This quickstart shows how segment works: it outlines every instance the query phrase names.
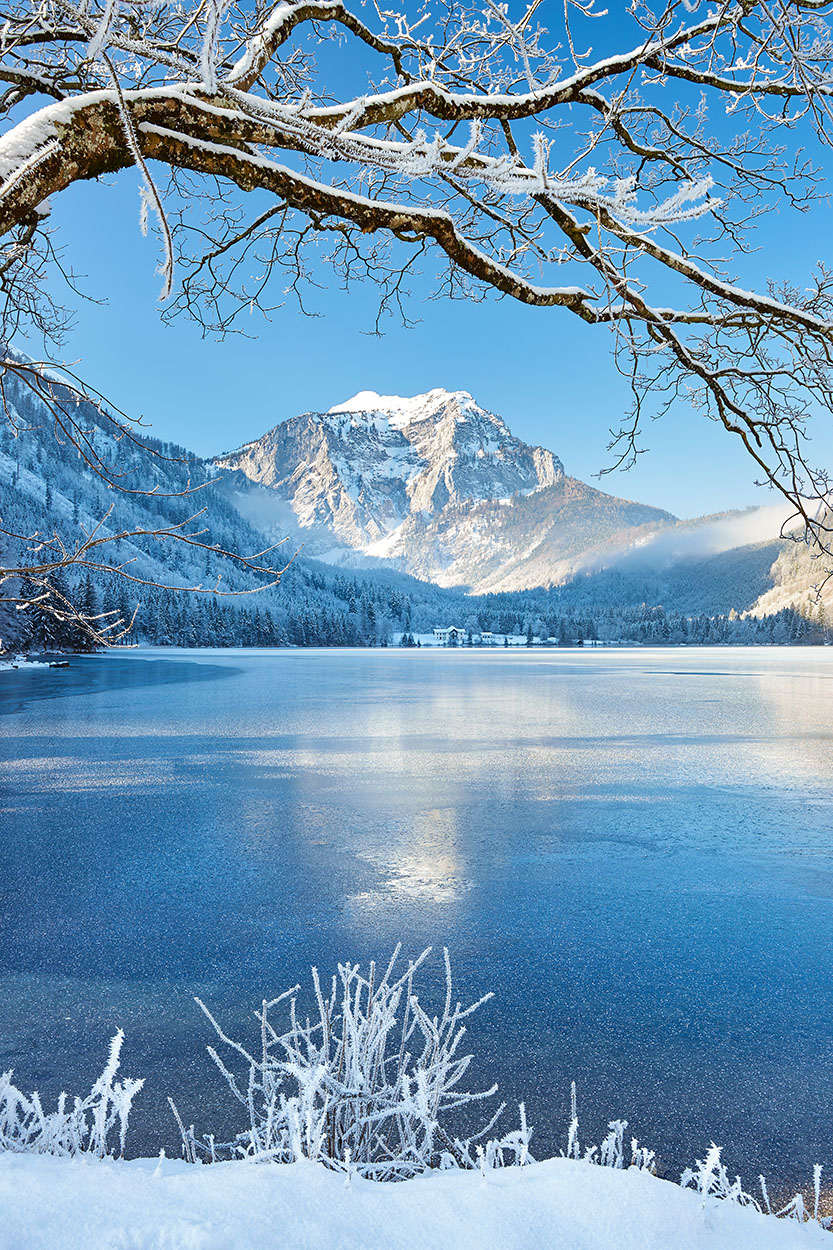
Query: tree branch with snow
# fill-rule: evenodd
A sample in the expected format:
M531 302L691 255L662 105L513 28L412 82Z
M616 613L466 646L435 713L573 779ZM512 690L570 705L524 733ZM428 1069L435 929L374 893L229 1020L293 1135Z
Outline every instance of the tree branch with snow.
M814 275L776 274L758 290L745 277L759 224L774 211L800 221L824 193L823 172L805 150L826 151L833 113L833 4L820 0L723 0L715 6L676 0L656 8L640 2L614 17L591 0L569 0L561 6L530 6L441 2L429 12L417 6L356 12L341 0L179 4L123 0L17 0L2 11L0 177L1 277L9 326L33 322L48 333L57 318L44 293L52 256L49 201L75 182L137 167L145 209L152 208L162 250L164 316L193 315L206 332L240 331L242 317L303 293L321 279L309 249L345 284L364 279L377 285L382 311L399 310L415 263L432 268L439 293L477 299L490 292L609 330L616 359L633 392L633 407L613 439L615 464L634 460L645 420L682 401L691 403L745 446L763 480L789 501L810 542L829 550L828 474L808 453L807 422L832 410L833 278L823 265Z

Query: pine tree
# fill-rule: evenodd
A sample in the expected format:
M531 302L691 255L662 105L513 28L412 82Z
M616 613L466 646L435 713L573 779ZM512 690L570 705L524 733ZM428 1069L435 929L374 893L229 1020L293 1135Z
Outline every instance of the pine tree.
M97 619L99 614L98 597L89 572L76 593L75 605L83 618L90 622L93 627L104 625L106 629L106 623ZM84 652L91 652L95 650L97 645L91 634L80 625L76 625L68 630L69 644L73 650Z

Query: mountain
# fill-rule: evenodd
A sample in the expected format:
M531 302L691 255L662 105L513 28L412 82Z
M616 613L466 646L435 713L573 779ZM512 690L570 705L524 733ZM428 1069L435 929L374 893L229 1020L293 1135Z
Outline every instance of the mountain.
M250 480L269 487L290 504L300 527L325 526L343 544L383 555L392 535L413 514L438 515L451 503L527 495L564 477L562 465L552 453L540 447L530 448L512 435L500 418L483 410L467 393L435 390L410 399L364 392L322 414L306 413L276 426L259 439L217 460L221 467L241 470Z
M610 496L568 476L554 453L514 437L500 417L481 407L468 392L438 389L410 398L363 392L323 413L306 413L281 423L256 440L217 458L216 465L232 474L225 487L242 513L261 528L302 542L307 553L335 563L383 562L441 586L464 586L474 594L559 584L604 552L624 549L677 521L670 513Z
M555 455L516 440L501 422L461 393L434 392L409 402L360 397L332 412L297 418L221 461L235 465L220 471L183 448L142 436L141 443L119 438L98 406L83 403L74 412L103 462L129 490L111 490L83 459L55 437L53 416L33 391L9 375L4 381L5 419L0 419L0 564L26 566L39 539L57 534L71 548L82 530L129 534L109 547L109 556L138 581L73 566L53 581L90 612L116 610L125 621L137 613L131 641L175 645L374 645L404 633L429 634L435 625L454 623L467 629L558 638L565 642L594 637L639 642L787 642L819 640L825 627L807 594L820 569L804 547L772 539L771 517L762 528L761 509L678 523L667 513L613 498L566 475ZM24 612L0 600L0 649L71 649L79 640L60 633L36 606ZM295 537L311 538L275 586L223 553L263 550L281 515L292 540L273 557L280 566L296 553ZM155 539L152 532L179 524L204 508L190 529L204 531L205 547ZM401 571L396 560L366 554L377 543L403 544L415 535L409 565L422 580ZM219 585L225 598L165 588ZM318 458L307 474L300 448L316 446ZM423 571L440 567L441 576L460 585L441 587ZM473 596L466 587L477 583L495 588ZM828 620L833 619L833 582L828 584ZM310 558L317 546L331 563ZM4 582L4 595L17 591L14 580ZM397 478L393 464L409 466Z

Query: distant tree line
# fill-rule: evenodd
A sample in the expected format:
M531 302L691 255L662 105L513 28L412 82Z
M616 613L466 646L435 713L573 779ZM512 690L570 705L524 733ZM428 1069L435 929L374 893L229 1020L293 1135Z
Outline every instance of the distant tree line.
M132 600L124 584L115 586L106 601L124 618L136 617L130 638L134 643L184 647L366 647L391 645L416 646L418 633L429 633L433 626L421 623L424 607L395 589L375 588L375 593L359 580L337 576L338 594L333 588L323 603L319 576L311 576L307 598L288 596L288 605L280 604L278 592L262 603L259 595L229 599L178 593L155 588ZM540 614L533 610L496 613L480 610L469 613L463 646L476 644L482 632L547 641L550 645L571 646L600 642L654 645L816 645L833 641L833 628L826 621L822 604L799 610L793 606L763 617L745 617L738 614L689 616L657 606L641 605L635 608L604 608L595 613ZM15 645L23 651L90 651L89 639L75 627L39 610L36 603L20 615ZM59 579L61 593L74 593L92 615L100 610L98 591L88 577L75 589Z

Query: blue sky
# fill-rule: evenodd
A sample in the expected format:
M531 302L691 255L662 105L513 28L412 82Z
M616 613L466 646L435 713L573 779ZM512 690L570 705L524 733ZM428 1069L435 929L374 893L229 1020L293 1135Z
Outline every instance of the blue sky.
M233 336L222 342L201 338L199 330L185 319L166 327L160 319L157 240L138 231L138 175L129 171L109 181L72 187L54 204L53 223L60 227L67 260L83 278L83 288L106 305L77 303L76 328L65 349L66 361L78 361L84 376L124 410L151 423L153 433L207 455L232 448L299 412L325 409L362 389L410 395L438 386L471 391L482 405L501 414L519 438L549 447L561 457L568 472L611 493L647 502L686 517L773 500L771 493L754 488L754 471L742 449L724 432L684 404L646 430L642 443L649 449L634 469L595 480L594 474L611 462L606 446L628 403L627 388L612 364L610 336L560 310L529 309L504 299L484 303L424 301L425 291L416 290L410 312L423 320L414 330L391 323L384 338L371 336L375 307L372 287L317 293L318 320L307 319L289 302L268 322L253 320L254 340ZM761 236L762 252L750 262L754 279L769 271L770 257L795 278L807 275L818 256L815 230L806 229L797 241L776 216ZM817 460L833 464L833 438L818 439Z

